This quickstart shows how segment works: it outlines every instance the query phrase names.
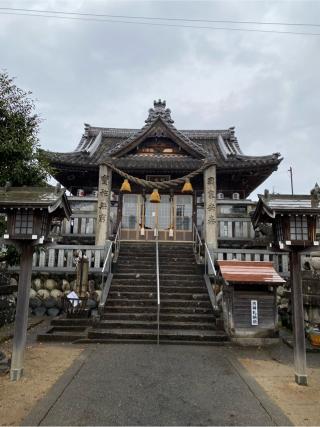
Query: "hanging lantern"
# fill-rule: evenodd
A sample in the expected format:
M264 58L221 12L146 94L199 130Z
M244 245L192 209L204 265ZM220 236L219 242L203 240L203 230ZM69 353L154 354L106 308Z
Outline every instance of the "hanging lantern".
M150 196L150 202L153 203L160 203L160 197L159 193L157 189L153 189L153 191L151 195Z
M124 180L121 186L120 191L120 192L125 193L130 193L131 191L131 186L128 180L129 179L124 179Z
M192 193L193 191L192 185L191 184L189 178L187 178L182 189L182 193Z

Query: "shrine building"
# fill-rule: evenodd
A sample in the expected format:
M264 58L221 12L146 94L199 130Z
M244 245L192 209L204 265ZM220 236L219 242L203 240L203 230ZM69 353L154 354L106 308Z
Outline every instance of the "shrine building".
M85 124L84 134L74 151L66 153L45 152L54 170L53 177L72 193L70 200L74 213L72 219L64 224L63 234L71 241L79 241L100 245L113 238L121 223L121 240L143 241L154 240L157 234L159 241L193 241L195 229L211 248L226 247L241 247L244 243L251 244L254 235L249 214L254 205L247 197L276 170L282 159L278 153L261 156L248 156L243 153L236 137L234 127L217 130L178 130L165 101L158 100L150 110L142 129L98 127Z

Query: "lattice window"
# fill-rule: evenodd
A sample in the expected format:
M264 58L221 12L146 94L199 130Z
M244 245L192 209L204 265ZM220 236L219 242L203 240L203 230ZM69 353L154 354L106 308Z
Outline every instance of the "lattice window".
M33 231L33 211L31 210L26 210L22 211L18 211L16 214L15 221L14 234L17 235L31 235Z
M133 230L137 228L138 218L137 213L138 199L138 195L132 194L125 194L123 197L123 202L122 223L122 227L125 229L131 229Z
M290 239L293 240L308 240L308 225L307 218L302 216L291 216L290 219Z
M176 229L179 230L192 230L192 196L182 195L177 195L176 198Z

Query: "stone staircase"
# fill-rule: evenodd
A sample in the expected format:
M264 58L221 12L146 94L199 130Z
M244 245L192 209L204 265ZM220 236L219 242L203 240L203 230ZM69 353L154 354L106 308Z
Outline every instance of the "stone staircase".
M88 339L84 342L134 342L153 343L157 341L157 303L155 242L146 243L142 242L121 242L121 248L107 301L98 323L88 330ZM160 289L161 304L160 319L160 343L184 343L221 344L228 339L226 334L217 328L217 324L203 276L202 268L196 264L191 243L159 243Z

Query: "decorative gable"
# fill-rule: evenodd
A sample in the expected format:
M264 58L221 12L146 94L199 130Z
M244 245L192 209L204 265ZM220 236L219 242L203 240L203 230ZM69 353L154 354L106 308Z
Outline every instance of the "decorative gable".
M173 126L173 121L171 117L171 111L165 108L166 104L165 101L158 100L160 101L154 101L154 108L149 110L149 114L144 127L126 140L122 141L111 150L108 154L117 157L121 157L124 155L134 151L139 145L146 143L150 143L150 139L154 139L154 148L160 140L167 139L167 143L171 142L171 146L165 147L163 148L171 149L171 148L181 152L181 150L198 159L207 157L207 152L199 145L193 141ZM176 147L172 146L172 142Z
M161 154L169 156L172 155L189 156L189 154L178 145L173 142L173 141L166 137L149 137L128 154L142 155L146 155Z

